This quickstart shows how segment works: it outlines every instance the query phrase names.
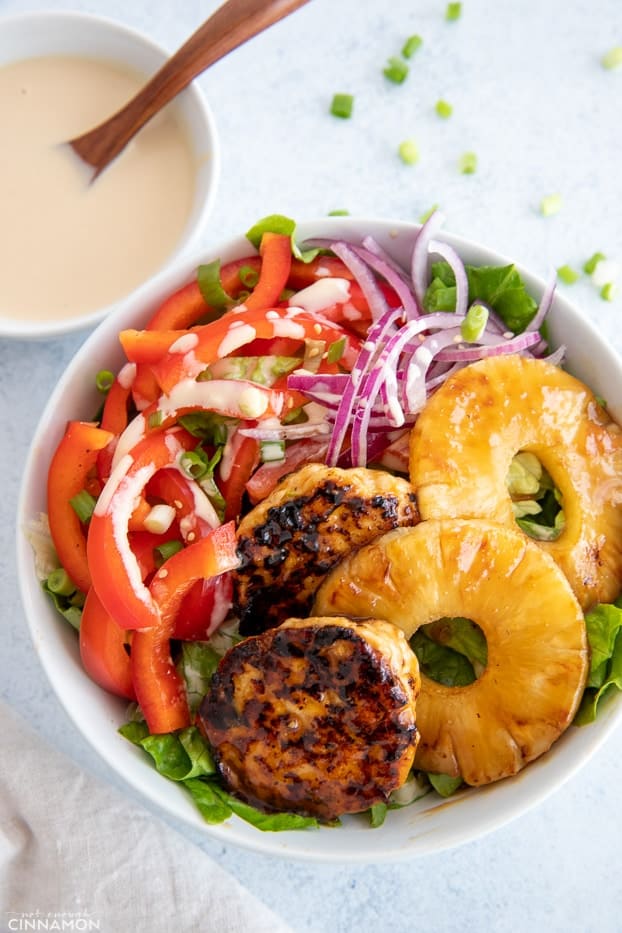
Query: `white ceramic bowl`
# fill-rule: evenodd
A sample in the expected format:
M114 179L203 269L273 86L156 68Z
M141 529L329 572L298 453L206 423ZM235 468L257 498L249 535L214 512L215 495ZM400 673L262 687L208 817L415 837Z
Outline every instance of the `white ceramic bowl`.
M604 705L595 723L579 728L571 726L550 751L513 778L479 789L466 790L445 801L432 794L408 808L389 812L384 826L371 830L363 818L347 818L340 829L264 834L234 817L224 825L207 827L182 789L158 775L142 752L118 735L117 728L124 720L125 704L106 694L88 678L81 668L75 632L52 608L35 577L32 550L22 531L29 519L45 510L45 482L49 461L68 419L90 419L98 403L92 386L94 374L102 368L114 368L121 360L116 337L119 329L142 326L161 299L190 279L197 264L219 257L225 262L253 252L242 237L161 275L94 332L77 354L54 391L33 441L20 495L17 543L20 587L33 642L53 688L71 718L94 748L126 781L169 814L218 839L264 853L323 861L373 862L421 856L461 844L497 828L538 803L584 765L622 717L622 696ZM615 418L622 421L622 363L585 318L559 295L549 315L552 342L567 344L569 368L605 398ZM299 225L298 239L312 236L345 237L360 242L362 235L370 234L404 264L416 227L400 222L330 218ZM445 235L466 261L479 265L505 263L507 259L479 246L453 236ZM521 269L530 292L538 298L545 283Z
M34 12L0 19L0 66L39 56L77 56L117 63L148 78L162 66L171 54L146 37L120 23L97 16L76 12ZM215 121L209 105L195 82L180 94L171 106L175 108L181 125L188 134L196 158L197 168L195 192L192 209L176 246L155 273L170 265L191 248L203 229L214 202L220 171L220 151ZM22 321L0 315L0 336L26 339L56 336L96 324L122 304L127 296L123 296L113 303L76 317L47 321ZM71 275L68 266L67 289L71 289Z

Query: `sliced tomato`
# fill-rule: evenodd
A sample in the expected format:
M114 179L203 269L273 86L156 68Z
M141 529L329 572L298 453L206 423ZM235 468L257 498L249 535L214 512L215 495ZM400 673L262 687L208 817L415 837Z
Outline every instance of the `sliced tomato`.
M324 458L328 445L328 439L313 438L299 440L286 449L285 458L281 461L264 464L257 469L247 481L245 488L251 502L254 505L266 498L273 490L281 478L304 464L312 462L324 462Z

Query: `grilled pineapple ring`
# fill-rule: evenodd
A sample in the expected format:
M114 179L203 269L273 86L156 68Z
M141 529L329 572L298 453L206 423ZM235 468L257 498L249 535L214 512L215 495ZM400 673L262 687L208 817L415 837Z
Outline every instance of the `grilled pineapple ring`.
M421 690L417 704L417 726L421 735L414 766L426 771L460 776L470 785L482 785L511 775L545 752L572 721L584 689L589 660L584 619L570 586L552 558L526 537L509 527L481 520L429 520L411 528L393 530L353 553L331 572L318 591L313 612L323 616L372 617L392 622L409 638L420 626L444 617L464 616L478 624L487 638L488 664L479 678L467 686L447 687L421 674Z
M622 569L622 433L585 384L555 366L542 361L513 355L487 359L467 366L445 382L430 399L412 430L410 445L410 479L416 491L422 518L481 517L516 526L506 480L512 458L520 451L532 452L547 470L561 493L566 526L555 541L537 542L562 568L584 610L598 602L611 602L619 594Z

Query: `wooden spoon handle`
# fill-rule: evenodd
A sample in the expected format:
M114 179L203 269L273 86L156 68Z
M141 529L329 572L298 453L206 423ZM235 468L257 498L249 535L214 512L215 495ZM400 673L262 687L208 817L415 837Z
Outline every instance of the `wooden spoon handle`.
M251 38L294 11L309 0L226 0L128 103L111 117L98 126L69 143L82 159L97 169L95 176L119 154L138 130L206 68Z

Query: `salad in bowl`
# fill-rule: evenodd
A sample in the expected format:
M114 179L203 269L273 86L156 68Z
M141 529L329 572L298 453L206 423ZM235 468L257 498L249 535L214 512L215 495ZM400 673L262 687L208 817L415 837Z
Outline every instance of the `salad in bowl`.
M128 781L169 812L224 839L262 851L316 858L396 858L443 849L494 828L540 800L585 761L619 719L622 681L622 454L620 362L588 324L547 285L495 254L442 232L442 217L434 212L423 225L337 218L300 225L278 214L263 219L238 240L144 287L128 307L101 325L77 355L52 396L32 446L19 507L20 580L31 631L54 688L89 741Z

